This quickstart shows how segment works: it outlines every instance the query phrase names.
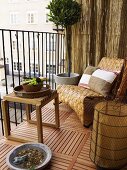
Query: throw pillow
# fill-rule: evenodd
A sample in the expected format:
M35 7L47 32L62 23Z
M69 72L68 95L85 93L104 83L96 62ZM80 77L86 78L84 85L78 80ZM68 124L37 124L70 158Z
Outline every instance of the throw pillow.
M83 86L81 87L89 88L89 86L88 86L91 75L85 74L83 74L79 82L78 86Z
M92 74L92 75L89 81L89 86L91 90L92 88L92 90L101 94L106 97L109 93L113 82L115 79L117 75L116 73L109 71L98 69Z
M85 69L83 74L79 82L78 86L83 86L81 87L89 88L89 86L88 86L90 78L92 74L97 68L98 67L91 66L87 66L87 68Z
M84 69L84 74L92 75L93 72L99 68L97 67L91 66L87 66L85 70Z

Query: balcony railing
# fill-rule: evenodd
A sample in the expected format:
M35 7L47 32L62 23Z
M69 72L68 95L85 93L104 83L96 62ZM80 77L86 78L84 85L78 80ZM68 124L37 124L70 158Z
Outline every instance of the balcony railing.
M54 80L54 74L61 73L65 71L64 62L65 60L64 55L65 57L64 38L64 34L56 33L45 32L31 31L18 30L0 29L0 89L1 99L2 99L4 95L9 93L12 92L14 87L20 85L23 79L23 77L41 77L46 77L48 78L48 82L47 82L51 87L53 89L57 88L56 87ZM14 105L11 105L14 109L13 121L10 114L10 121L14 122L17 124L16 125L23 120L23 105L22 107L21 103L19 107L15 102ZM3 129L2 112L0 109L1 114L0 115L2 127ZM17 118L17 109L20 113Z

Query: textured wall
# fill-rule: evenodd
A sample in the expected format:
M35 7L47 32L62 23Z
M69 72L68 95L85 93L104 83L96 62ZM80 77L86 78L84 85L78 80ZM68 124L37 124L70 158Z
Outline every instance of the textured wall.
M127 57L127 0L77 0L78 2L82 4L82 16L80 22L73 26L72 30L73 34L72 39L72 71L75 72L81 73L88 64L92 65L96 65L103 56L114 57L124 58Z

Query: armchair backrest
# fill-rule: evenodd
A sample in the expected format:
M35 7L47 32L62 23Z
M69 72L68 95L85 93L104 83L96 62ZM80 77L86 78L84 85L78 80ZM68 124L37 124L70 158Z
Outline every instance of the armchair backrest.
M121 81L117 94L117 98L118 97L122 99L122 98L126 100L127 98L127 58L126 58L124 63L124 67Z
M99 68L103 69L108 71L121 72L124 64L124 59L114 58L107 57L103 57L98 65Z

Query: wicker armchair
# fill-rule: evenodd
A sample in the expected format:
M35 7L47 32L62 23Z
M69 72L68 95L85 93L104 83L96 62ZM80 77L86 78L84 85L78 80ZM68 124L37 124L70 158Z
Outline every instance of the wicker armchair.
M77 114L83 125L87 127L92 123L93 119L94 107L96 103L100 100L105 99L103 98L105 97L100 94L91 90L80 86L68 85L59 85L57 88L57 90L59 94L59 100L64 103L68 104ZM119 59L113 58L103 57L98 65L99 68L109 71L119 71L121 72L123 65L124 61L123 59Z

